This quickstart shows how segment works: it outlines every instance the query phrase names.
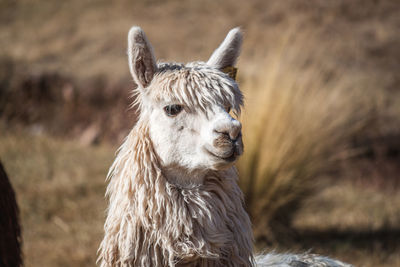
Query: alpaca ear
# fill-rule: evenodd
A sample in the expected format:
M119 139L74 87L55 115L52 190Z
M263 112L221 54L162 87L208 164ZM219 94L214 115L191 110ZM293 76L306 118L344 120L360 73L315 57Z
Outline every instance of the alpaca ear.
M141 28L135 26L130 29L128 36L128 56L130 72L133 77L139 88L143 88L147 87L150 83L157 69L156 61L154 55L153 50L145 34Z
M242 41L242 33L239 27L230 30L225 39L217 49L213 53L207 63L209 65L211 65L220 69L223 69L227 67L232 67L235 65L240 52Z

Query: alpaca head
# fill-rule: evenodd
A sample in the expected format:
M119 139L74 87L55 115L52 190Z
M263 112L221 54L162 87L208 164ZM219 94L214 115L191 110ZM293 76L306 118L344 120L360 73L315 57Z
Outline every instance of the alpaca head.
M242 39L242 34L238 28L231 30L223 42L211 56L207 62L192 62L187 64L167 63L157 63L152 48L143 31L137 27L133 27L130 31L128 37L128 50L130 71L137 85L137 100L140 110L140 118L138 123L146 124L150 138L161 165L167 176L183 178L185 173L192 178L208 170L219 170L229 167L243 153L243 147L241 133L241 124L236 118L240 112L240 108L243 102L243 97L236 82L222 71L227 67L233 67L238 57ZM178 181L185 183L194 181Z

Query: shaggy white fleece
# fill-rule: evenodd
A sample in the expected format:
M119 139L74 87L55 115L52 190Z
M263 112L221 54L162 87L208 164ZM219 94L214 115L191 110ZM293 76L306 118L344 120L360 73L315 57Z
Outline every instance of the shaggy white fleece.
M98 262L102 266L256 266L348 266L337 261L314 255L269 254L253 257L253 241L250 220L244 208L242 193L238 185L238 175L233 163L243 152L240 122L231 113L238 115L244 99L236 82L221 70L234 65L241 49L242 35L240 29L233 29L207 62L193 62L185 65L173 63L156 63L152 47L141 29L133 26L128 37L128 53L130 70L136 84L136 103L140 112L139 120L122 145L108 175L109 183L106 194L109 200L108 212L104 228L105 236L100 246Z

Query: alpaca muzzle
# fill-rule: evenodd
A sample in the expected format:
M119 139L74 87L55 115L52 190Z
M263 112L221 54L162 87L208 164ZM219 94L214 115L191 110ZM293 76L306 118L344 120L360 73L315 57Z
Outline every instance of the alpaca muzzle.
M242 137L241 133L238 134L235 139L231 139L229 135L225 133L220 133L217 138L214 139L213 144L213 148L208 150L212 155L224 160L225 161L231 162L237 159L238 156L242 155L243 151L243 146Z

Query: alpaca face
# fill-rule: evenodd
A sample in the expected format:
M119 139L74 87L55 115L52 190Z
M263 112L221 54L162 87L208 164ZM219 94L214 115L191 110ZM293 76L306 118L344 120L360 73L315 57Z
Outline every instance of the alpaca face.
M243 151L240 122L232 116L230 112L236 115L240 114L240 108L243 103L243 97L235 81L222 71L225 67L232 67L235 63L239 53L242 37L239 29L233 29L207 62L195 62L186 64L166 63L156 63L153 51L151 46L142 30L134 27L130 32L128 38L128 50L130 71L138 86L137 90L141 114L140 119L147 122L151 141L164 169L181 170L191 174L197 172L222 169L231 165Z
M177 99L156 99L152 98L153 94L147 95L144 114L148 116L150 136L155 149L164 167L173 169L180 168L193 171L197 170L216 169L224 168L231 165L243 151L243 146L241 134L241 123L229 113L232 108L232 103L214 103L203 110ZM210 88L212 90L218 90L215 88ZM195 88L200 91L202 88Z

